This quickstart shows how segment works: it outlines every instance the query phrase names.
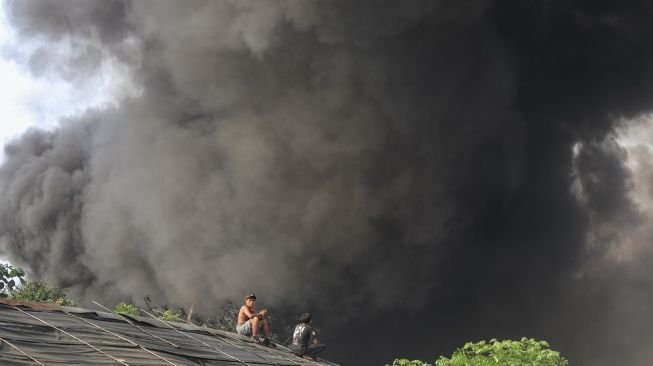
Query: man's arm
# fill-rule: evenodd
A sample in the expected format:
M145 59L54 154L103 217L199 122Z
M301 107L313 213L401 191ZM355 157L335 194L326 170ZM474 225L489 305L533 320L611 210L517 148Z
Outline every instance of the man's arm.
M243 314L249 319L256 317L262 318L266 313L267 315L267 310L263 310L257 313L254 313L250 311L248 307L243 305L241 308L241 313Z

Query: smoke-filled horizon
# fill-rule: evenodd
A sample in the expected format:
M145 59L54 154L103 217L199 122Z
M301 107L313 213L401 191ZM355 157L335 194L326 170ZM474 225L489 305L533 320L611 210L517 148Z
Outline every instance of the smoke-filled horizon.
M325 357L347 365L382 365L401 355L431 361L469 340L529 337L547 340L575 365L647 365L652 356L653 320L646 311L653 306L650 195L652 170L646 145L619 142L625 131L650 131L647 116L653 105L652 5L644 1L603 2L591 1L300 1L156 1L8 0L8 18L26 48L15 54L36 75L54 75L80 85L108 63L120 64L139 91L115 106L71 116L52 132L33 129L5 146L6 159L0 169L0 254L38 278L71 288L75 295L110 302L141 299L146 294L181 307L195 302L208 311L227 300L239 301L244 293L254 291L268 308L312 310L330 346Z

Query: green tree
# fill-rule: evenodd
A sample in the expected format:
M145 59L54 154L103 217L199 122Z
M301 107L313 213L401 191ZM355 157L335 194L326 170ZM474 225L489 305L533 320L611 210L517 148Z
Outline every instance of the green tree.
M65 288L51 287L45 282L39 281L29 281L14 289L9 294L10 298L18 300L56 304L66 306L75 306L75 302L68 298Z
M393 362L392 366L430 366L432 365L419 360L398 359L397 359Z
M25 283L24 277L26 273L20 268L15 268L9 264L4 263L0 263L0 292L6 295L9 294L16 288L17 284L16 279L21 285Z
M518 341L508 340L500 341L493 339L488 342L482 341L475 343L467 343L463 347L456 350L450 358L442 356L435 363L436 366L491 366L495 365L508 366L519 366L523 365L534 366L568 366L568 361L561 356L559 352L551 350L547 342L524 338Z

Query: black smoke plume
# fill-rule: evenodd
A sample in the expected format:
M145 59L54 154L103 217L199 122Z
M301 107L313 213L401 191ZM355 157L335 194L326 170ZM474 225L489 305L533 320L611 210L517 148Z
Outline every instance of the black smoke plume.
M109 61L122 65L141 93L117 105L70 117L54 131L31 130L5 147L5 160L0 170L0 253L35 276L70 288L83 299L138 300L147 293L181 307L195 301L206 310L253 290L269 308L312 310L330 346L327 357L348 365L382 365L401 355L431 361L469 340L529 337L547 340L575 365L648 365L652 356L653 318L647 315L653 304L649 217L630 194L636 181L627 160L628 152L618 144L618 131L649 112L653 103L653 6L647 1L310 1L155 1L7 0L5 11L22 42L31 46L24 60L35 75L53 74L79 84ZM627 259L615 255L625 241L638 252Z

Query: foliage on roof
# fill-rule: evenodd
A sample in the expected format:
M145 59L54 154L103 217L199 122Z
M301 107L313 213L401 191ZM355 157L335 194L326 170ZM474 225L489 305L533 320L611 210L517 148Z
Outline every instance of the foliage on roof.
M46 282L40 281L29 281L12 290L9 295L10 299L55 304L66 306L75 306L75 301L68 298L67 291L61 288L49 286Z
M140 314L140 310L135 306L134 305L123 302L121 302L114 307L113 312L117 314L120 314L134 316L139 316Z
M181 313L175 313L171 310L169 309L162 312L164 313L159 314L158 318L166 321L177 322L183 322Z

